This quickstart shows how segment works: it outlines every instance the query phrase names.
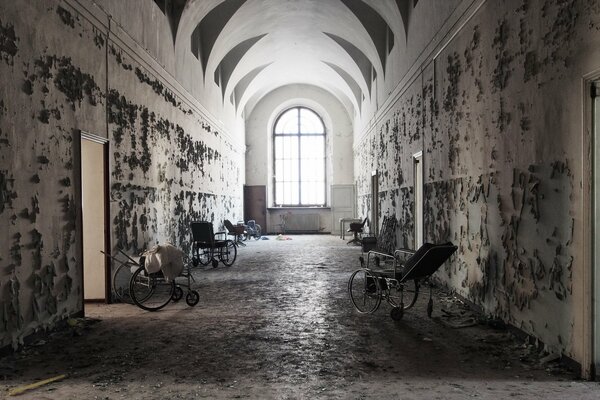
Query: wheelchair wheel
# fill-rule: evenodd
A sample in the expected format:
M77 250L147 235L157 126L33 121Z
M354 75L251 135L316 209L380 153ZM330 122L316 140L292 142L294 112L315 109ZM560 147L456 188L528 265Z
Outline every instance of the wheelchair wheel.
M175 284L173 281L167 282L162 273L148 274L144 268L140 267L133 275L130 282L130 293L134 304L143 309L149 311L156 311L167 305L174 295L175 289Z
M129 289L130 291L129 285L132 275L132 268L134 268L134 272L137 266L138 265L126 262L120 265L114 272L112 276L112 288L117 300L126 303L133 304L130 294Z
M419 291L419 285L417 280L414 280L401 284L403 287L403 302L402 300L404 310L408 309L414 306L418 297ZM388 302L393 308L400 307L401 301L401 291L397 288L389 288Z
M372 313L377 310L381 302L382 295L378 280L368 269L359 269L352 274L348 283L348 288L351 300L358 312L363 313Z
M180 286L176 285L173 293L172 298L171 296L172 301L177 302L183 297L183 290Z
M191 307L195 306L199 301L199 294L197 291L193 290L192 290L188 292L186 296L186 303Z
M210 262L212 258L211 252L209 248L198 248L193 258L194 266L198 266L198 263L203 266L207 266Z
M233 241L227 239L225 247L220 248L219 256L219 260L226 266L231 266L234 262L237 256L237 247Z
M405 308L397 306L399 307L393 307L391 310L390 314L391 318L395 321L400 321L403 317L404 313L404 309Z
M261 227L258 225L256 225L256 230L255 228L254 236L253 234L255 240L260 240L262 236L261 233Z

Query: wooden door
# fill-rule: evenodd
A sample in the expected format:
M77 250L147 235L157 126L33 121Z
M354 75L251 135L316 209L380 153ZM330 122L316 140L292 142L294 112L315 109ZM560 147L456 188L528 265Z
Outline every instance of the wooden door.
M255 220L261 227L262 233L266 234L268 231L266 213L266 206L267 202L266 195L267 193L265 185L259 185L255 186L244 186L244 219L247 223L248 220Z

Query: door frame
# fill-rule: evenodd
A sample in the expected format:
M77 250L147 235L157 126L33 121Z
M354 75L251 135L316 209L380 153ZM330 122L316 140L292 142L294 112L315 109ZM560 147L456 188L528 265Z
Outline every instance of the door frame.
M110 242L110 210L109 181L110 177L109 168L109 158L110 142L107 138L93 134L81 129L76 136L74 158L74 164L76 165L75 176L75 194L78 202L77 209L77 227L79 231L79 237L78 256L81 261L80 265L81 281L81 301L83 312L85 302L84 271L83 246L83 192L81 171L82 169L82 151L81 144L84 139L90 141L103 145L103 150L104 170L103 183L105 196L104 207L104 250L106 254L110 254L111 243ZM109 257L105 257L105 303L111 303L111 269L112 263Z
M595 164L600 162L600 151L594 150L600 146L595 142L600 141L600 135L596 136L594 129L594 95L593 91L594 83L600 81L600 69L584 76L582 80L582 147L581 151L582 191L582 202L581 207L583 211L581 233L583 238L580 248L583 259L582 289L583 293L582 300L581 316L583 337L582 349L581 372L582 377L586 379L596 379L600 376L596 366L600 364L600 320L596 320L595 315L600 309L600 264L595 260L600 258L600 253L594 251L596 243L600 243L600 227L595 226L594 219L598 217L595 203L600 201L600 185L593 183L600 178L595 173Z
M418 249L424 242L424 213L423 215L424 177L423 151L418 151L412 155L413 165L413 171L414 203L413 215L414 221L414 236L415 234L414 250ZM417 197L417 173L420 172L421 182L419 193L420 194L419 199ZM420 232L420 238L417 237ZM419 205L416 201L419 200Z
M371 209L369 225L370 233L376 236L380 235L379 234L379 184L379 170L374 170L371 174Z

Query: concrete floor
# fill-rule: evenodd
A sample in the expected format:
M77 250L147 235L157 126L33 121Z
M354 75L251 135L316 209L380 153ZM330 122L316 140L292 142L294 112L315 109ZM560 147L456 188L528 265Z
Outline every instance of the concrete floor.
M65 373L66 379L22 394L21 399L157 399L228 398L276 399L330 398L341 399L446 399L483 398L600 399L600 386L596 383L576 380L575 375L555 364L541 364L538 352L503 329L482 324L458 329L449 328L448 324L469 321L473 315L449 296L438 293L433 319L428 319L425 312L427 296L422 296L414 309L408 311L401 323L389 319L389 307L383 303L376 315L359 315L353 309L346 291L347 278L358 265L359 247L347 246L338 236L294 236L288 241L271 240L253 241L239 251L239 258L232 267L204 268L195 271L201 303L191 309L181 301L153 314L127 304L86 306L87 317L102 320L96 323L88 322L83 330L63 330L12 355L0 359L0 393L19 386Z

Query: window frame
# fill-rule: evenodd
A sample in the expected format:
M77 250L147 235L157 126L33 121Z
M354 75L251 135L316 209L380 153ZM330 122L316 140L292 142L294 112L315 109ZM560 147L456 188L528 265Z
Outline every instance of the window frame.
M287 108L279 113L273 124L271 132L272 154L272 185L273 207L287 207L291 208L314 207L327 207L327 201L327 130L322 117L314 110L308 107L299 105ZM277 203L277 189L276 164L277 160L276 141L276 137L296 137L298 140L298 147L297 151L298 157L298 203ZM302 137L323 137L323 203L316 203L302 204L302 162L301 141ZM317 117L323 129L323 133L303 133L301 129L301 110L306 110ZM295 133L277 133L276 129L281 118L293 110L297 110L297 124Z

